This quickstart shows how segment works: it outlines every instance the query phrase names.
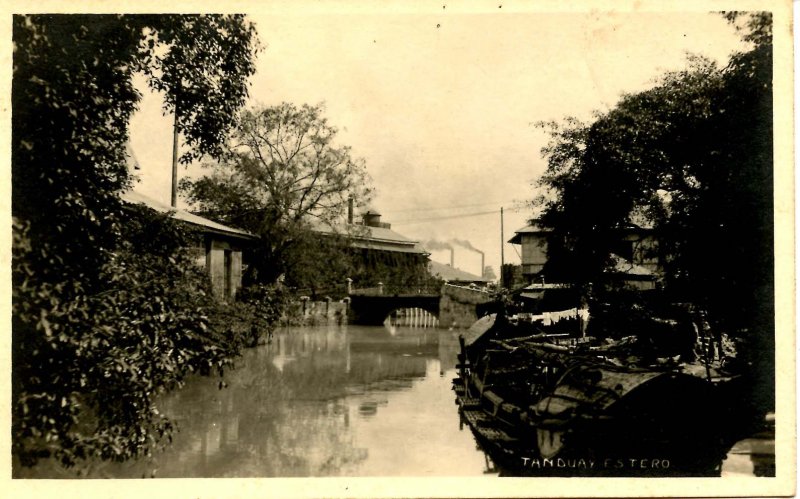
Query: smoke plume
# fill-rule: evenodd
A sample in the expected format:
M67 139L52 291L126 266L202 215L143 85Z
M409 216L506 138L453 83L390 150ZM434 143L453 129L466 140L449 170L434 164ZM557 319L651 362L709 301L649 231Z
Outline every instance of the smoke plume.
M451 238L451 242L455 244L463 247L470 250L483 254L484 253L480 250L474 247L468 240L452 239Z
M435 240L430 240L423 244L424 247L429 250L453 250L453 247L447 242L443 242Z

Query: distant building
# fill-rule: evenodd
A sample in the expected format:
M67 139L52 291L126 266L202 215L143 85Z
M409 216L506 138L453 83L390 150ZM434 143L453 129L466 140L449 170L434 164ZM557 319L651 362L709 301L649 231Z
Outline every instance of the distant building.
M433 276L453 284L460 285L474 285L484 287L491 282L491 280L453 267L449 265L430 260L428 264L429 273Z
M321 234L344 234L351 238L351 247L363 250L362 253L371 252L381 252L408 255L412 259L427 259L429 253L416 241L411 240L391 229L391 224L381 222L381 215L373 211L368 211L362 215L362 221L356 223L351 221L345 226L332 226L320 224L314 227L315 231Z
M381 222L381 215L372 209L363 214L360 221L354 221L352 205L348 211L348 224L333 226L319 224L313 229L319 234L341 234L349 239L349 250L354 257L355 268L353 274L341 278L350 277L356 287L374 287L381 281L388 291L405 287L421 285L425 278L429 253L416 241L410 239L392 230L389 223Z
M514 244L521 245L521 261L523 278L530 282L536 279L542 271L547 261L547 238L552 231L542 227L534 223L528 225L515 231L515 235L507 242Z
M134 191L130 191L121 195L122 201L132 204L141 204L160 213L171 213L172 218L191 225L199 230L202 236L197 242L198 263L205 266L209 276L213 292L216 298L223 301L233 300L242 283L242 255L243 249L258 239L255 235L243 230L226 226L183 210L176 209Z
M657 242L651 230L634 224L628 224L618 230L619 237L612 250L613 267L608 271L622 281L626 286L640 290L655 289L659 268L659 262L657 254ZM545 228L534 222L517 230L509 242L513 244L521 245L521 261L523 278L529 283L542 280L542 272L548 260L547 256L548 238L552 233L551 229Z

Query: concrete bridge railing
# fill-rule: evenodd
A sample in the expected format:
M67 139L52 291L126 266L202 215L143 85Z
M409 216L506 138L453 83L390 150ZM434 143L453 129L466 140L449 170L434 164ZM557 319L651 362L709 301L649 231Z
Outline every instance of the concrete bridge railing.
M377 286L362 288L350 288L349 295L374 296L384 295L389 296L406 296L429 295L439 295L442 289L438 286L412 286L396 287L386 286L379 282Z

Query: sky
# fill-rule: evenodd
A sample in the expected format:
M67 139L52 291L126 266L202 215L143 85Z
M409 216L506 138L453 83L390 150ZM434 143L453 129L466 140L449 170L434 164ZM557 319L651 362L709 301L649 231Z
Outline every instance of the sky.
M428 10L393 12L370 9L355 14L294 12L288 3L281 10L249 14L265 48L258 56L256 74L251 78L250 104L276 105L285 100L298 105L324 103L328 121L339 128L338 144L351 146L353 155L364 158L376 192L370 205L400 234L420 242L460 240L467 243L454 246L454 264L463 270L480 275L481 255L467 247L471 246L485 253L485 264L499 271L502 239L507 241L533 214L524 204L535 196L533 184L547 166L540 153L548 138L534 123L574 116L588 121L594 112L612 109L623 93L644 90L662 73L686 67L686 53L705 55L724 65L730 53L743 48L736 31L718 15L706 13L511 12L501 10L463 12L430 2ZM169 203L171 174L172 118L161 113L162 96L147 92L131 122L131 144L141 167L137 191ZM503 249L505 263L519 263L519 247L506 243ZM431 250L433 260L450 263L450 250ZM180 168L181 177L201 174L199 167ZM500 207L504 213L501 240Z

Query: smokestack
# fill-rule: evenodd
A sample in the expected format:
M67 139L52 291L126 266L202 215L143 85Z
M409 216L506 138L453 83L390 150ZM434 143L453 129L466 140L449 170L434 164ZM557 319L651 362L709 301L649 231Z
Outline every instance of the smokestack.
M354 210L354 200L352 196L351 195L348 199L348 216L347 220L348 224L353 224Z
M484 252L478 249L469 242L468 240L452 239L451 242L465 248L478 253L481 255L481 267L479 275L483 278L485 267L485 256Z
M454 268L454 248L450 247L450 264L451 268Z

